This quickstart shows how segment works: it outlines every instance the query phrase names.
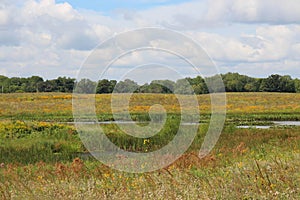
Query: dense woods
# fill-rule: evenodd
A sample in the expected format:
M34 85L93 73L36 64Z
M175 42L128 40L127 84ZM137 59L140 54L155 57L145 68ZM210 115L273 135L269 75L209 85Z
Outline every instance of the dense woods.
M73 92L74 87L77 83L77 92L84 93L98 93L98 94L115 92L120 93L127 93L131 92L142 93L162 93L169 94L167 93L190 94L192 93L197 94L205 94L209 92L206 82L213 82L215 77L203 78L199 76L192 78L181 79L176 81L166 80L155 80L150 83L140 85L132 80L127 79L122 81L110 80L104 79L97 82L87 79L83 79L78 82L73 78L61 77L51 80L45 80L38 76L34 76L27 78L14 77L10 78L0 75L0 93L19 93L26 92L30 93L39 92L64 92L68 93ZM287 75L282 76L277 74L271 75L266 78L254 78L236 73L221 74L227 92L279 92L300 93L300 79L292 79L291 76ZM193 91L188 90L190 84L192 87ZM96 87L96 91L94 91L95 85ZM209 91L211 92L217 92L219 91Z

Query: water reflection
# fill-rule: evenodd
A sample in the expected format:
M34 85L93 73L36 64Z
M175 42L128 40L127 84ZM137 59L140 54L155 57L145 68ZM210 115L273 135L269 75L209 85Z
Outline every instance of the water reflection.
M278 126L300 126L300 121L273 121L274 124Z
M240 129L244 128L247 129L251 128L262 129L268 129L272 127L281 126L300 126L300 121L272 121L270 122L274 124L272 125L245 125L237 126L237 128L242 128Z
M242 126L237 126L237 128L246 129L250 128L263 129L268 129L272 127L270 126L257 126L253 125L247 126L248 125L244 125Z

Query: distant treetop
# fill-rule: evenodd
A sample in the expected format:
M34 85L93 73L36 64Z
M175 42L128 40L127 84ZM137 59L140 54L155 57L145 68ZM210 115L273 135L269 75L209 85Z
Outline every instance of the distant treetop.
M150 83L139 85L132 80L127 79L122 81L110 80L104 79L97 82L87 79L83 79L77 82L74 78L61 77L51 80L43 80L43 78L38 76L34 76L27 78L15 77L9 78L0 74L0 93L21 93L25 92L29 93L42 92L57 92L72 93L76 84L77 92L84 93L95 93L99 94L116 92L114 93L128 93L132 92L139 93L162 93L167 94L171 93L186 94L206 94L210 92L220 92L221 88L216 87L214 91L210 91L211 89L207 87L207 83L211 84L214 83L215 77L202 77L198 76L193 78L188 77L184 79L180 79L176 81L166 80L154 80ZM300 93L300 79L293 79L288 75L283 75L273 74L266 78L255 78L244 75L241 75L237 73L229 73L225 74L221 74L224 84L226 92L279 92Z

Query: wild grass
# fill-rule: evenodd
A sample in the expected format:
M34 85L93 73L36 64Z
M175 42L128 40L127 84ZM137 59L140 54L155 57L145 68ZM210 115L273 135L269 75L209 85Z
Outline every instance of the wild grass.
M81 199L211 199L298 199L300 194L299 186L300 182L300 151L299 128L280 128L261 131L256 129L244 130L227 128L214 149L206 158L198 159L195 149L200 144L195 144L189 151L173 164L158 171L141 174L132 174L113 170L94 160L84 160L77 158L68 161L50 162L41 161L29 164L13 163L2 163L0 170L0 194L2 199Z
M227 95L228 101L227 107L228 115L226 124L214 149L204 159L199 159L198 153L208 127L207 123L201 124L193 143L183 156L174 163L158 171L140 174L126 173L111 169L92 158L84 156L86 151L74 126L60 122L72 121L71 94L48 93L50 94L10 94L0 95L0 110L1 114L0 129L0 199L177 199L300 199L300 127L276 127L264 130L256 129L237 129L236 124L265 124L272 120L300 120L299 110L300 94L256 93L231 93ZM173 95L138 94L131 97L130 110L134 113L131 117L138 121L149 121L149 116L147 112L153 103L161 103L170 114L165 127L155 136L147 138L135 138L127 135L114 124L105 124L101 125L109 139L121 148L129 151L142 152L155 151L168 143L177 132L179 108ZM113 120L109 104L110 95L97 95L97 113L100 121ZM203 122L209 122L209 95L202 95L197 97L200 103L200 111L204 115Z
M300 120L300 94L294 93L227 93L227 121L235 121L274 120ZM35 94L0 94L0 119L21 120L31 120L59 122L62 121L73 121L72 108L72 94L58 93L39 93ZM125 94L113 96L114 98L125 99L130 99L130 112L135 120L140 120L149 119L147 112L153 104L161 104L166 110L170 114L176 115L180 114L180 107L175 95L157 94L135 94L131 96ZM111 108L111 94L96 95L96 112L100 121L108 121L113 119ZM199 110L204 120L209 119L210 111L211 108L209 95L197 95L199 103ZM127 109L121 104L121 105L115 109L120 111ZM186 109L196 109L192 107L185 105ZM188 96L182 96L188 99Z
M83 146L74 127L58 124L42 122L7 121L2 121L0 124L0 162L5 163L21 163L26 164L35 163L41 161L47 162L68 161L77 156L77 152L83 151Z

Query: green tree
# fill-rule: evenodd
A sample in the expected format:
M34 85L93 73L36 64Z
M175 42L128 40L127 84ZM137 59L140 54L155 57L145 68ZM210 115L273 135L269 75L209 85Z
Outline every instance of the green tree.
M112 93L116 85L116 81L114 80L110 80L110 81L106 79L102 79L104 80L100 80L98 83L96 91L99 94Z
M250 78L248 82L246 83L244 87L244 91L249 92L258 92L261 84L262 79L256 78Z
M254 91L256 90L256 80L253 78L243 75L241 75L237 73L228 73L223 75L222 74L223 83L224 81L225 88L227 92L243 92L251 90Z
M177 80L175 85L175 89L174 93L179 94L193 94L194 92L192 87L188 80L189 79L180 79L178 80Z
M41 84L44 82L43 78L42 78L38 76L33 76L29 78L27 78L25 91L28 92L39 92L41 88Z
M300 93L300 79L295 79L294 82L295 88L295 92Z
M207 86L209 93L212 93L225 92L225 89L223 81L221 80L220 79L219 75L213 75L215 76L207 77L205 78L205 82L207 85Z
M25 89L27 84L27 80L25 78L14 77L10 78L10 79L8 92L12 93L19 92L25 92Z
M55 84L57 92L72 92L74 87L75 81L75 79L63 77L58 77L58 78L53 80L54 83L55 81Z
M0 92L3 93L8 93L9 91L8 92L10 81L10 79L8 77L0 75Z
M166 89L164 88L165 87L157 83L152 83L154 82L150 83L150 86L149 84L145 84L139 88L138 92L143 93L166 93Z
M296 92L295 89L295 84L292 78L290 77L292 76L286 75L285 76L281 76L280 78L279 87L280 92L287 92L291 93L292 92Z
M206 94L208 93L208 89L204 79L202 77L198 76L194 78L187 78L188 81L191 85L193 89L195 94Z
M77 83L76 84L76 88L74 92L81 94L92 94L96 92L96 89L97 83L85 78L86 79L82 79Z
M269 92L295 92L295 87L294 82L291 77L287 75L285 76L281 76L277 74L274 74L265 79L263 79L261 84L260 87L260 91Z
M137 92L137 91L139 87L139 85L135 82L129 79L126 79L126 80L118 82L115 87L115 88L114 92L119 93L128 93Z
M173 93L174 93L175 82L170 80L155 80L150 83L152 84L157 84L161 85L162 91L162 93L168 93L166 94Z

